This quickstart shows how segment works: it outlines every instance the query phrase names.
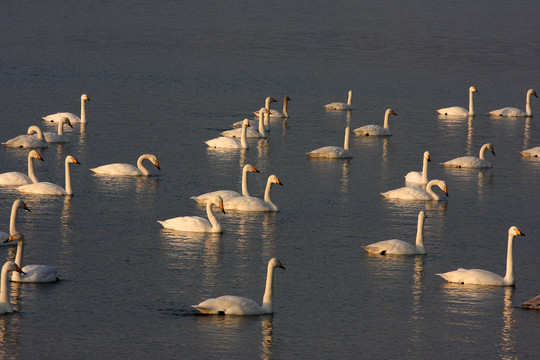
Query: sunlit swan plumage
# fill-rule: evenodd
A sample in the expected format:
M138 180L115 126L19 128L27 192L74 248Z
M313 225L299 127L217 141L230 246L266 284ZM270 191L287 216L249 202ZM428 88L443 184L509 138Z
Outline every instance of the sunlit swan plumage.
M495 110L489 112L488 115L492 116L511 117L529 117L533 116L531 107L530 103L530 99L531 95L532 95L538 98L537 92L533 89L528 89L526 96L526 112L518 108L512 107L507 107Z
M228 210L246 211L265 212L276 212L280 209L272 202L270 197L271 189L272 184L278 184L283 186L283 183L274 175L269 175L265 189L264 200L255 197L249 196L242 196L233 198L225 202L225 208Z
M345 130L344 147L332 146L328 146L322 147L306 153L309 157L314 158L333 158L331 159L340 158L352 158L353 156L349 149L350 129L348 125Z
M39 182L35 175L34 168L33 159L38 159L42 161L44 160L39 153L35 150L31 150L28 155L28 175L20 172L8 172L0 174L0 186L17 186Z
M115 163L101 166L94 168L89 169L97 174L101 175L116 176L147 176L151 175L150 171L143 165L143 160L149 160L159 171L160 168L158 160L156 156L152 154L143 154L138 158L137 163L137 167L130 164L122 163Z
M17 188L20 192L25 193L37 194L48 195L72 195L73 193L71 183L70 170L69 166L71 163L80 164L73 156L69 155L65 158L65 189L58 185L48 182L40 182L32 184L24 185Z
M492 166L485 158L485 151L489 149L495 157L495 153L493 145L490 143L485 143L481 148L479 152L479 157L469 156L465 156L456 158L440 164L445 167L460 168L491 168Z
M64 118L68 118L71 124L80 123L86 123L85 102L90 101L89 97L84 93L81 97L81 106L80 117L72 113L66 112L61 112L43 117L43 120L51 122L60 122Z
M348 98L347 103L341 102L335 102L324 105L325 110L350 110L354 109L352 106L352 90L348 90Z
M42 130L37 126L33 125L28 128L26 135L20 135L16 137L9 140L2 144L8 147L31 148L47 148L48 144L45 140ZM37 136L33 136L32 133L37 133Z
M540 157L540 146L538 147L536 147L529 149L524 150L519 153L521 153L523 157Z
M466 269L460 268L456 270L444 273L435 274L442 277L449 282L453 283L500 286L513 286L515 283L515 278L513 270L513 241L516 235L524 236L525 234L520 231L517 227L513 226L508 230L508 238L507 259L506 274L504 278L492 272L479 269Z
M205 314L245 315L256 315L273 313L272 299L273 293L273 279L275 267L285 269L285 268L278 259L272 258L268 264L265 290L263 298L262 306L258 304L254 301L248 298L230 295L220 296L222 297L208 299L193 307Z
M258 132L250 128L246 129L246 138L258 138L258 139L267 137L266 130L264 124L264 118L268 116L269 112L266 108L261 108L259 112L259 119ZM223 131L221 135L226 137L241 138L242 128L234 128L234 129ZM251 127L251 123L248 119L244 119L249 122Z
M380 194L386 198L391 199L414 200L430 201L431 200L437 201L441 200L441 196L440 196L432 190L432 186L437 186L443 190L446 196L448 195L446 184L443 180L439 180L435 179L428 182L425 189L417 187L403 187L385 192Z
M250 125L248 120L244 118L241 131L241 135L240 140L235 138L225 137L224 136L212 139L205 142L208 147L215 148L240 149L249 149L248 144L246 140L246 135L247 129Z
M473 98L473 93L478 91L475 87L471 86L469 89L469 108L468 112L465 108L457 106L450 107L438 109L437 111L440 115L463 116L471 116L475 115L474 111Z
M164 228L175 230L193 232L200 232L221 233L222 229L213 212L212 207L214 205L218 206L221 211L225 214L222 197L216 196L207 202L206 210L208 219L197 216L188 216L172 218L163 221L157 220Z
M0 245L15 245L12 243L3 243L8 239L11 234L18 232L16 227L16 223L17 219L18 209L23 209L31 212L30 210L22 199L17 199L13 202L12 206L10 220L10 224L9 233L3 232L0 231Z
M69 142L69 140L64 134L63 128L65 124L72 128L72 126L70 121L66 116L62 121L58 122L58 124L57 133L49 132L45 132L43 133L44 137L48 144L49 143L64 143Z
M376 125L367 125L357 128L353 130L356 136L388 136L392 135L389 129L389 116L392 115L398 116L392 109L387 109L385 112L383 127Z
M428 180L428 165L431 160L429 151L425 151L423 155L423 167L421 172L413 171L410 172L406 174L405 178L405 182L409 184L427 184Z
M6 261L2 268L0 279L0 314L12 313L14 311L9 298L10 289L9 284L8 277L8 273L11 272L23 273L19 266L12 261Z
M401 240L395 239L381 241L368 245L364 247L369 253L385 255L422 255L427 253L424 246L424 222L427 217L425 211L421 210L418 215L416 241L415 245Z

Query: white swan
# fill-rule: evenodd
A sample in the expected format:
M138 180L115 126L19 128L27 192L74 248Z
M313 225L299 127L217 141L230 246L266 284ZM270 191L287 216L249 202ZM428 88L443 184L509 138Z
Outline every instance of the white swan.
M391 136L389 128L389 116L392 115L399 116L391 109L387 109L385 112L383 127L376 125L366 125L353 130L356 136Z
M424 245L424 239L423 235L424 229L424 222L427 217L425 211L421 210L418 215L417 229L416 240L416 244L414 245L408 242L396 239L381 241L368 245L364 247L369 253L385 255L422 255L427 254Z
M481 148L479 152L479 157L467 156L459 157L440 164L445 167L460 168L491 168L492 166L489 162L485 160L485 150L490 150L495 157L495 153L493 145L490 143L485 143Z
M208 219L197 216L188 216L172 218L163 221L157 220L164 228L175 230L193 232L200 232L221 233L222 229L213 212L212 207L214 205L218 206L221 211L225 214L222 197L216 195L212 200L208 201L206 209Z
M20 135L16 137L9 140L2 144L8 147L31 148L47 148L48 144L45 140L42 130L37 126L33 125L28 128L26 135ZM37 137L30 135L37 132Z
M412 184L427 184L428 180L428 164L431 160L429 151L425 151L423 155L423 167L421 172L413 171L410 172L406 174L405 179L405 183Z
M246 138L255 138L259 139L267 137L266 130L264 123L264 118L267 117L270 112L266 108L261 108L259 112L259 120L258 131L253 130L249 128L246 131ZM233 128L233 129L221 132L221 135L227 137L240 138L243 130L240 128ZM248 121L251 127L252 122L247 119L243 119Z
M73 195L71 183L70 171L69 164L73 163L80 164L72 155L68 155L65 160L65 189L58 185L48 182L40 182L32 184L24 185L17 188L20 192L25 193L37 194L46 195Z
M348 90L348 98L347 103L339 102L335 102L324 105L325 110L350 110L354 109L352 106L352 90Z
M18 265L11 261L6 261L2 268L0 279L0 314L13 313L13 308L10 301L9 297L10 289L8 285L8 273L12 271L20 273L24 273L23 272Z
M74 128L73 127L70 121L66 116L62 121L58 122L58 126L57 133L49 132L45 132L43 133L44 137L48 144L49 143L64 143L69 142L69 140L64 134L64 133L63 129L64 125L68 125L69 127Z
M523 157L540 157L540 146L538 147L536 147L529 149L524 150L519 153L522 154Z
M479 269L466 269L460 268L456 270L444 273L435 274L442 277L449 282L453 283L500 286L513 286L515 283L515 278L513 270L513 256L512 251L513 241L516 235L524 236L525 234L520 231L517 227L513 226L508 230L508 240L507 259L506 274L504 278L492 272Z
M20 273L13 273L11 281L16 282L46 283L55 282L59 280L60 274L53 267L46 265L27 265L23 267L22 266L24 247L24 241L25 237L22 233L16 232L9 237L5 242L17 241L17 248L15 260L15 263L22 267L24 274Z
M269 117L272 118L288 118L288 114L287 109L289 100L293 100L289 97L285 95L283 102L283 109L281 113L280 111L273 109L268 109L269 111ZM258 116L260 114L260 110L254 113L254 114Z
M533 89L528 89L526 96L526 111L517 108L511 107L507 107L491 111L486 114L492 116L517 117L531 117L533 116L531 107L530 103L530 99L531 95L532 95L538 98L537 92Z
M0 186L17 186L34 183L37 183L38 181L35 175L33 163L34 158L39 160L44 161L40 154L35 150L31 150L28 155L28 175L20 172L8 172L0 174Z
M353 156L349 149L350 129L348 125L345 130L344 147L332 146L328 146L322 147L306 153L309 157L314 158L333 158L331 159L340 158L352 158Z
M448 195L446 184L443 180L436 180L436 179L428 182L425 190L421 188L415 187L403 187L385 192L380 194L386 198L391 199L414 200L430 201L431 200L438 201L442 198L432 190L432 186L437 186L443 190L446 196Z
M270 97L266 97L265 102L264 108L270 111L270 103L273 102L278 102L275 99L269 96ZM256 111L253 111L254 115L259 116L260 114L260 110Z
M143 165L143 161L147 160L151 161L158 170L160 170L159 162L156 156L152 154L143 154L138 158L137 163L137 167L130 164L122 163L116 163L104 165L94 168L89 169L98 175L119 176L147 176L151 175L150 171Z
M215 148L240 149L249 149L246 139L246 129L250 126L248 120L244 118L242 127L240 140L234 138L224 137L220 137L209 140L205 142L208 147Z
M257 198L249 196L242 196L233 198L225 202L225 207L229 210L245 211L266 212L276 212L280 210L271 200L270 196L271 188L272 184L278 184L283 186L283 183L274 175L269 175L265 189L264 200Z
M81 109L80 113L81 113L80 117L72 113L66 112L62 112L50 115L43 117L43 120L51 122L58 122L62 121L62 119L67 117L70 120L71 124L80 123L86 123L85 102L90 101L89 97L84 93L81 97Z
M13 245L11 244L5 244L4 241L8 239L10 235L16 232L18 232L16 226L16 224L18 209L23 209L28 211L31 212L31 211L24 202L24 201L20 199L16 199L13 203L11 211L9 233L3 232L0 231L0 244L3 245Z
M243 315L256 315L273 313L272 299L273 291L273 279L275 267L285 269L285 268L278 259L272 258L268 264L265 290L263 298L262 306L258 304L253 300L248 298L230 295L220 296L222 297L208 299L197 305L192 306L202 313L207 314Z
M469 89L469 109L468 111L464 108L456 106L438 109L437 111L440 115L463 116L474 116L473 94L474 92L478 92L476 88L472 86Z
M242 170L242 194L232 190L219 190L202 194L198 196L193 196L190 198L194 200L200 204L204 204L219 195L225 202L235 197L244 196L250 196L249 193L247 184L248 172L259 172L258 170L249 164L245 164Z

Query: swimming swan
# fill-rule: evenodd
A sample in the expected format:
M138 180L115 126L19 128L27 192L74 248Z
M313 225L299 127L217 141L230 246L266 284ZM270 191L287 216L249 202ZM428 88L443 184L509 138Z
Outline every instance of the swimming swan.
M35 175L34 169L33 158L44 161L40 154L35 150L31 150L28 155L28 175L18 172L8 172L0 174L0 186L17 186L29 184L33 183L37 183L38 181Z
M472 86L469 89L469 109L468 111L464 108L456 106L438 109L437 111L440 115L463 116L474 116L473 94L474 92L478 92L476 88Z
M71 124L80 123L87 123L85 109L85 101L90 101L89 97L84 93L81 97L81 109L80 113L81 113L80 117L72 113L64 112L53 114L43 117L43 120L51 122L58 122L62 121L62 119L67 117L70 121Z
M485 149L490 150L495 157L495 153L493 145L490 143L485 143L481 148L479 152L479 157L465 156L456 158L440 164L445 167L460 168L491 168L492 166L489 162L485 160Z
M511 107L507 107L496 110L491 111L486 114L492 116L517 117L531 117L533 116L530 103L530 99L531 95L532 95L538 98L537 92L533 89L528 89L526 96L526 111L517 108Z
M443 180L439 180L435 179L428 182L425 190L421 188L415 187L403 187L385 192L380 194L386 198L391 199L414 200L419 200L428 201L432 200L436 201L440 201L441 197L432 190L432 187L436 185L443 190L446 196L448 195L446 184Z
M364 247L369 253L385 255L423 255L427 253L424 246L424 239L423 235L424 229L424 222L427 217L425 211L421 210L418 215L416 241L416 245L401 240L395 239L381 241L368 245Z
M58 121L58 126L57 133L49 132L45 132L43 133L44 137L48 144L49 143L64 143L69 142L69 140L64 134L63 128L64 124L68 125L69 127L74 128L73 127L70 121L67 117L63 117L65 118L59 122Z
M389 116L392 115L399 116L391 109L387 109L385 112L383 127L376 125L366 125L353 130L356 136L391 136L389 128Z
M266 108L261 108L259 112L259 120L258 131L250 129L246 129L246 138L255 138L259 139L267 137L266 130L264 123L264 118L267 117L270 112ZM221 135L226 137L241 138L242 130L241 128L233 128L233 129L221 132ZM252 122L246 119L249 123L251 128Z
M208 201L206 209L208 219L197 216L188 216L172 218L163 221L157 220L164 228L168 229L192 232L198 232L221 233L222 229L212 210L212 206L216 204L223 213L225 213L221 196L215 196L212 200Z
M122 163L116 163L104 165L94 168L89 169L98 175L119 176L147 176L151 175L149 170L143 165L143 161L147 160L151 161L158 170L160 170L159 162L156 156L152 154L143 154L138 158L137 163L137 167L130 164Z
M306 153L309 157L314 158L329 158L333 159L340 158L352 158L353 156L349 149L350 129L348 125L345 130L344 147L332 146L328 146L322 147Z
M31 212L31 211L24 202L24 201L20 199L16 199L13 203L11 211L9 233L3 232L0 231L0 245L13 245L10 243L4 243L4 241L8 239L10 235L16 232L18 232L16 226L16 224L18 209L23 209L29 211L27 212Z
M521 151L520 154L522 154L523 157L539 157L540 155L540 145L539 147L535 147L533 148Z
M515 278L513 270L513 256L512 251L513 241L516 235L526 236L517 227L513 226L508 231L508 240L507 259L506 274L504 278L492 272L479 269L466 269L460 268L456 270L444 273L438 273L437 275L442 277L449 282L453 283L500 286L515 286Z
M427 184L428 180L428 164L431 160L429 151L425 151L423 155L423 167L421 172L413 171L410 172L406 174L405 179L405 183L412 184Z
M347 103L339 102L335 102L324 105L324 109L329 110L350 110L354 109L352 106L352 90L348 90L348 98Z
M48 195L73 195L71 184L71 181L69 164L73 163L80 164L72 155L68 155L65 160L65 189L58 185L48 182L40 182L32 184L24 185L17 188L20 192L25 193L37 194Z
M264 200L257 198L249 196L242 196L233 198L225 202L225 207L229 210L245 211L266 212L276 212L280 210L271 200L270 196L271 188L272 184L277 184L283 186L283 183L274 175L269 175L265 189Z
M268 109L269 111L269 117L272 118L288 118L288 114L287 109L289 100L293 100L289 97L285 95L283 102L283 112L273 109ZM253 113L257 116L259 116L260 112L260 110Z
M269 96L270 97L266 97L265 102L264 108L270 111L270 103L273 102L278 102L275 99ZM256 111L253 111L254 115L259 116L260 114L260 110Z
M0 278L0 314L12 313L14 311L9 298L10 289L8 283L8 272L14 271L19 273L23 273L23 272L18 265L11 261L6 261L3 266Z
M26 135L20 135L16 137L9 140L2 144L8 147L31 148L47 148L48 144L45 140L42 130L37 126L33 125L28 128ZM30 135L37 132L37 137Z
M224 137L224 136L212 139L205 142L208 147L215 148L240 149L249 149L246 139L246 129L250 126L248 120L244 118L242 127L240 140L234 138Z
M279 268L286 269L277 258L273 258L268 262L266 284L262 306L261 306L254 301L248 298L230 295L220 296L222 297L208 299L197 305L192 306L202 313L207 314L243 315L256 315L273 313L272 301L273 289L273 278L275 268Z

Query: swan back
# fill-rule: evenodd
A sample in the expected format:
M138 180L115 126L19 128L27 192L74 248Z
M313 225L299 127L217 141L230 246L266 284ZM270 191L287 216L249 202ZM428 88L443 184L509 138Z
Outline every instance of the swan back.
M196 216L188 216L173 218L162 221L158 220L159 223L165 228L175 230L193 232L202 232L221 233L222 229L213 212L212 207L215 204L224 214L226 213L224 209L223 200L220 196L214 196L207 204L206 210L208 219L206 219Z

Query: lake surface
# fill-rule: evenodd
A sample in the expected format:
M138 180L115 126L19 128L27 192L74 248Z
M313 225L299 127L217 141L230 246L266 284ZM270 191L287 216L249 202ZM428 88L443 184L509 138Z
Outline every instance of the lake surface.
M55 128L40 117L60 111L79 113L80 94L88 94L86 126L66 130L72 142L44 149L36 171L38 179L64 185L64 158L71 153L82 163L70 166L75 196L62 198L22 195L12 188L0 188L2 231L7 231L12 201L22 197L32 212L20 211L17 226L26 236L25 263L51 264L61 272L62 281L52 284L11 284L11 298L17 312L0 316L0 355L6 359L324 359L371 358L382 359L535 358L539 352L540 313L522 309L519 304L540 293L539 198L540 160L522 159L519 151L540 145L540 100L532 98L532 119L490 119L485 112L505 106L525 107L525 94L528 88L540 88L539 3L501 1L410 3L386 1L365 1L231 2L75 4L71 2L1 4L0 104L3 142L36 124L52 132ZM240 190L240 168L248 162L261 172L249 176L250 193L261 198L268 175L275 174L285 185L272 187L272 200L282 209L277 213L243 213L231 211L217 216L225 231L221 236L166 231L156 221L184 215L206 215L189 197L218 189ZM249 151L209 151L204 143L260 108L268 95L279 101L271 107L280 110L284 96L290 96L288 120L272 120L269 140L249 140ZM190 306L211 297L234 293L262 301L267 261L277 256L287 269L276 269L273 316L203 316ZM527 235L514 241L515 288L450 285L434 274L462 267L486 269L504 275L508 228L514 224ZM405 173L422 168L422 153L431 151L430 178L445 179L450 197L443 202L386 201L379 193L403 186ZM382 124L384 111L391 106L400 116L390 118L391 138L351 138L352 160L310 161L304 153L324 145L342 145L345 125ZM394 237L414 243L418 211L426 210L425 239L428 255L412 257L368 256L362 246ZM93 175L88 168L119 161L134 164L141 153L156 153L162 169L149 178L112 178ZM475 155L486 142L494 143L496 155L486 154L492 170L444 170L438 163L463 155ZM467 119L438 118L435 109L455 105L467 107L468 88L475 85L475 117ZM26 171L27 150L0 148L0 171ZM334 101L345 101L348 89L353 89L353 112L326 112L322 105ZM14 247L0 247L3 259L14 258Z

